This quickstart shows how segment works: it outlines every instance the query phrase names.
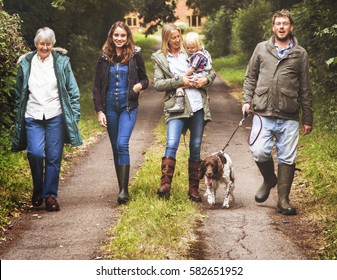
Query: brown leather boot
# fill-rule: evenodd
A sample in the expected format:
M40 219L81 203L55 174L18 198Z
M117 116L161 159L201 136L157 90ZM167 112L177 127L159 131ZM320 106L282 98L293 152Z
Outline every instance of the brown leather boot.
M199 184L200 180L198 174L198 170L201 163L201 160L194 161L189 159L188 164L189 184L189 189L188 194L190 199L195 202L203 202L199 193Z
M169 199L170 194L171 184L175 168L176 163L176 159L171 157L163 157L162 160L161 170L162 174L161 179L161 184L158 190L157 189L157 194L159 198Z

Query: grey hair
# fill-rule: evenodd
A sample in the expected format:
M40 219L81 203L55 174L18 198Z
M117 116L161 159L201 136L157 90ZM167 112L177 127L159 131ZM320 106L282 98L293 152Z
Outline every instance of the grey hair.
M36 46L38 42L42 39L46 39L49 42L54 46L56 42L56 39L54 31L48 27L44 27L39 29L38 29L35 36L34 41L34 45Z

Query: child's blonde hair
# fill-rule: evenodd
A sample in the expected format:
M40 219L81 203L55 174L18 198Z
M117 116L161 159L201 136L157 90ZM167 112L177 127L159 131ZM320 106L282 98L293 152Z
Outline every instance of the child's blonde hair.
M188 32L185 37L185 46L192 45L196 46L198 50L201 50L203 47L203 45L200 37L198 33L196 32Z

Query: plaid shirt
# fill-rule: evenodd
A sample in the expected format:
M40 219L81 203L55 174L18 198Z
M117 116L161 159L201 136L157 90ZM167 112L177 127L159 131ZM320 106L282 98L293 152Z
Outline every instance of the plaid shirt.
M205 70L206 67L208 63L208 59L202 51L197 51L196 53L192 54L190 58L189 57L190 62L190 66L194 68L195 68L194 73L199 73Z
M282 49L278 46L276 42L275 41L275 46L278 56L282 59L289 51L293 46L293 39L291 39L289 44L284 48Z

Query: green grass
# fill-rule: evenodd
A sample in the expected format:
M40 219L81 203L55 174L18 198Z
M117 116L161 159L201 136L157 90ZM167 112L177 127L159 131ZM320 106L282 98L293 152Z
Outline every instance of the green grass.
M237 55L233 55L233 56L224 57L213 59L213 66L218 75L224 80L231 86L236 87L242 87L243 82L246 68L246 63L241 57Z
M313 131L309 136L301 137L299 150L298 163L307 182L308 189L312 196L309 201L309 205L306 205L307 211L321 223L324 228L325 244L324 248L321 248L322 253L319 257L322 259L337 259L337 186L336 182L337 174L337 164L336 159L337 143L334 141L335 137L332 133L317 127Z
M202 219L200 212L197 205L189 200L187 194L188 188L187 173L188 151L184 148L183 138L177 156L177 163L172 185L171 195L168 201L158 199L156 193L160 183L161 171L160 173L161 157L165 148L165 125L163 120L156 130L157 139L157 143L150 148L145 154L143 163L130 187L130 191L132 198L128 204L124 207L118 223L111 230L111 241L102 248L102 252L107 259L140 259L147 260L154 259L158 260L169 259L188 259L190 246L196 241L195 230L196 223Z

